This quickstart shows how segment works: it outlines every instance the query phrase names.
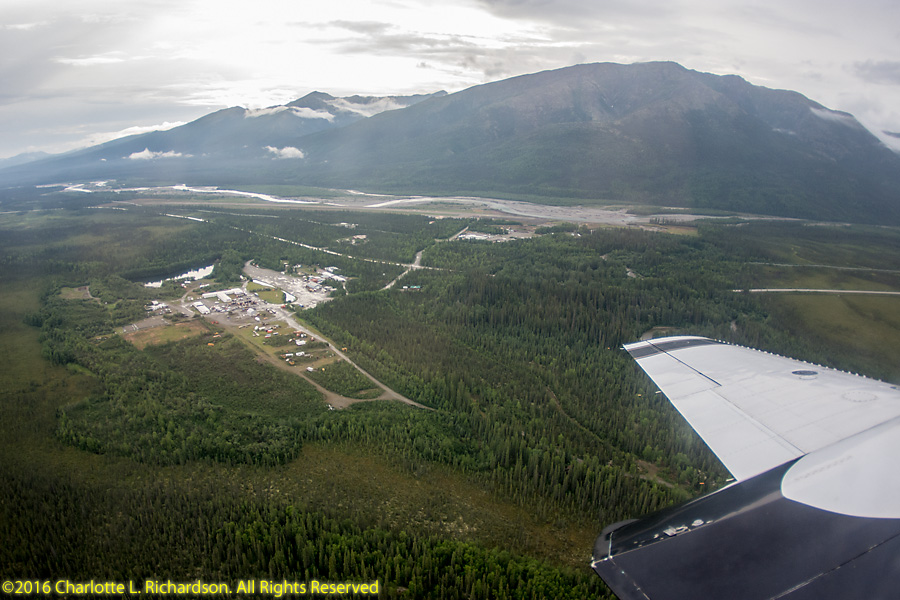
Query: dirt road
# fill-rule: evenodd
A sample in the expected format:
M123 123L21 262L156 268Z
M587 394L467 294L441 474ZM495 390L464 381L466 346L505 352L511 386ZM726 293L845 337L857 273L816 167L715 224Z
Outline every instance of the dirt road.
M253 350L259 355L259 359L269 362L279 368L301 377L308 381L322 393L325 398L326 402L337 408L344 408L358 402L378 400L396 400L418 408L434 410L409 399L390 388L372 376L353 361L332 342L318 333L312 331L298 322L293 313L278 305L267 303L261 303L265 310L271 311L274 319L283 321L294 331L300 331L310 336L321 340L327 344L329 349L336 356L350 364L382 390L382 394L373 399L363 400L345 397L327 390L306 376L303 370L289 365L276 357L252 345ZM210 321L215 321L218 325L230 330L237 330L243 323L233 321L227 314L219 313L213 313L206 318ZM186 299L190 292L182 298L181 305L184 311L192 315L196 314L189 308L190 303Z
M284 321L296 331L300 331L325 342L334 354L351 365L376 385L383 390L383 394L374 400L396 400L420 408L432 410L430 408L409 399L390 388L375 378L349 358L345 353L338 348L329 340L318 333L313 332L299 323L291 313L279 306L270 304L266 307L274 310L276 318ZM337 402L340 402L342 407L358 402L366 401L334 395L338 397L332 404L338 406ZM292 371L303 376L302 372ZM316 384L319 389L324 389Z

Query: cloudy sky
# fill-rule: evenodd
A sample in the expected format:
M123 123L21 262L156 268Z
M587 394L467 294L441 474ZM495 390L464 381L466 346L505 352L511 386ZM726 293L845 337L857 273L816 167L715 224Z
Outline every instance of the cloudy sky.
M0 158L30 151L60 152L147 130L172 127L229 105L256 108L285 103L318 89L335 95L424 93L443 89L451 92L507 77L586 62L635 62L670 59L692 69L722 74L737 74L758 85L796 90L831 108L851 112L874 132L900 130L900 3L895 0L643 0L201 0L0 0Z

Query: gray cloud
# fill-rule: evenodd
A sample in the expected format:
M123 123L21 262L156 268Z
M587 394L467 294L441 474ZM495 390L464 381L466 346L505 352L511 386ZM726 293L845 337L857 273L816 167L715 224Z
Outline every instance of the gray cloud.
M748 5L736 7L732 13L736 21L748 21L759 27L768 29L787 30L796 35L800 34L818 36L839 36L839 30L831 23L824 23L809 18L810 10L815 10L820 0L816 0L816 5L803 7L801 2L794 0L792 8L797 9L794 15L791 5L753 6Z
M50 18L32 21L35 26L6 29L0 36L0 78L3 82L0 103L21 101L57 94L69 95L83 93L89 90L110 89L111 80L107 77L96 78L88 69L123 63L133 58L117 48L135 34L133 28L141 26L139 22L127 22L122 18L92 14L77 15L61 12ZM7 16L0 11L0 21Z
M380 34L392 28L391 24L383 22L369 21L359 21L337 20L326 23L326 25L337 28L344 29L357 33L364 34Z
M332 39L336 52L347 54L394 56L415 56L419 65L427 64L429 68L446 72L456 70L476 71L482 73L484 80L519 73L513 65L533 62L522 56L517 60L516 50L489 49L477 38L467 36L398 30L387 24L366 23L359 27L352 27L344 21L340 27L366 35ZM522 40L523 46L531 44L528 54L534 54L533 40Z
M61 150L94 132L118 131L137 125L188 120L229 104L265 106L286 101L294 91L317 89L342 94L423 93L443 89L454 90L507 77L584 62L671 60L696 70L740 74L753 83L796 90L828 106L852 112L870 129L900 130L900 38L896 30L900 9L896 0L858 0L852 4L802 0L778 4L754 2L718 3L707 0L600 0L444 0L448 13L434 11L434 0L375 0L368 11L323 10L322 22L308 22L302 9L271 14L250 4L236 13L229 2L210 12L208 0L81 0L73 4L33 0L0 8L0 156L31 148ZM483 16L498 27L449 28L440 19L454 9L476 21ZM238 60L244 43L255 61Z
M494 14L505 18L537 20L553 23L583 27L586 19L590 21L615 20L654 19L665 20L677 12L676 3L664 0L651 0L638 3L627 0L605 0L601 2L586 2L582 0L478 0L478 3Z
M388 23L339 21L326 24L360 34L349 37L337 37L327 40L337 53L355 55L404 56L415 57L417 68L426 68L462 78L473 72L481 74L472 84L579 62L585 57L578 35L572 34L572 40L566 40L569 30L554 32L541 31L535 34L484 39L477 36L402 30ZM453 86L439 85L443 88Z
M874 61L871 60L867 61L854 63L852 69L855 74L862 79L871 83L891 85L900 85L900 61Z

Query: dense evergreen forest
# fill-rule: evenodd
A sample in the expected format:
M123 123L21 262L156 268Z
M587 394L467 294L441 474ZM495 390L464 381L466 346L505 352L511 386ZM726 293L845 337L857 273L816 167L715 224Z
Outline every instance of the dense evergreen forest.
M890 269L878 255L898 242L894 232L846 232L842 255L823 246L822 230L795 224L705 224L692 236L607 228L549 227L532 239L506 242L444 241L463 228L495 232L496 223L407 215L332 211L169 207L165 212L202 220L172 218L151 208L97 209L80 197L68 207L27 205L0 218L0 274L3 278L0 344L10 359L0 389L0 471L6 483L0 492L0 568L4 579L81 578L235 581L249 578L381 582L381 596L419 598L576 598L609 596L588 567L592 539L610 522L643 514L716 488L729 475L619 347L655 328L709 336L840 366L853 365L854 353L804 330L801 321L786 329L791 309L739 291L787 275L773 266L793 254L809 264L831 260ZM176 300L184 291L174 282L152 290L141 283L215 263L213 286L234 284L246 260L280 271L284 264L336 266L351 280L332 300L296 316L332 340L374 377L428 409L375 400L331 412L312 385L261 360L237 337L205 319L192 337L137 348L121 335L123 327L143 318L150 299ZM324 383L364 398L368 383L347 365L315 374ZM424 268L410 271L401 281L411 289L381 289L421 253ZM87 285L90 298L73 298L63 291ZM873 272L869 280L891 286L890 276Z

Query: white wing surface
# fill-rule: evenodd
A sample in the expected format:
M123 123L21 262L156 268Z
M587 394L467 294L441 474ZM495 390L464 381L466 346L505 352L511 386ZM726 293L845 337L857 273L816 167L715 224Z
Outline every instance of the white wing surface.
M771 354L698 337L669 337L625 345L626 349L736 478L744 480L900 416L900 391L897 386Z

